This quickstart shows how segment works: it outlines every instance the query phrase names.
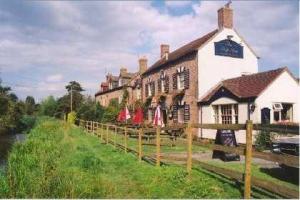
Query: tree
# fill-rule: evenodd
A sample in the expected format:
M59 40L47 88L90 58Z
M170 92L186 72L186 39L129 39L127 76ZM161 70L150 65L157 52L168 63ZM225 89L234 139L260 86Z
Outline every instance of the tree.
M44 115L52 117L54 117L57 111L57 102L54 98L53 96L48 96L47 98L42 101L39 107L39 115Z
M103 120L101 121L106 122L115 122L120 111L120 106L117 99L112 99L109 104L109 105L105 110L104 114L103 115Z
M25 102L25 110L26 114L31 115L35 112L35 101L33 97L31 96L27 96Z
M81 87L80 83L79 83L75 81L70 81L68 85L66 86L65 87L69 93L72 89L73 92L79 92L79 93L85 90Z

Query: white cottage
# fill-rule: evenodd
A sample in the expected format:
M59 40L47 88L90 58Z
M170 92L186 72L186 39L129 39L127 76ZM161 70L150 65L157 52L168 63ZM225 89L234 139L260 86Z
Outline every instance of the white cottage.
M299 99L298 99L300 88L299 83L286 67L268 71L241 76L234 78L228 79L221 81L212 88L198 103L199 107L200 123L209 123L232 124L245 123L248 119L253 121L253 123L297 123L300 121L298 112L299 106ZM204 138L215 138L215 131L205 130L200 130L199 135ZM240 131L236 134L238 143L245 143L245 131Z

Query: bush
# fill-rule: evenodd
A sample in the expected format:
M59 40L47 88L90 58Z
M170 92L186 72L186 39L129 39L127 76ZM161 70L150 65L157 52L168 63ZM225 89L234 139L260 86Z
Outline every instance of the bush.
M68 123L72 124L76 124L75 123L77 117L76 116L76 112L72 111L73 112L68 113L67 119Z
M256 150L261 151L266 150L270 148L271 139L270 138L270 132L268 131L260 131L255 137L256 141L255 139L255 144Z
M23 115L21 119L20 120L21 126L20 131L23 133L28 133L34 126L36 122L36 118L35 116L27 115Z

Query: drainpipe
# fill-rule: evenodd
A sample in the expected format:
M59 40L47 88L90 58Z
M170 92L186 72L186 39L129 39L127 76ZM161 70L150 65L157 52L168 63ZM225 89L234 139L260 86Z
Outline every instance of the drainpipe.
M247 117L248 115L247 119L250 120L250 101L248 101L247 108Z
M201 116L200 120L200 124L202 124L202 105L200 105L200 116ZM203 137L202 128L200 128L200 137L202 140Z

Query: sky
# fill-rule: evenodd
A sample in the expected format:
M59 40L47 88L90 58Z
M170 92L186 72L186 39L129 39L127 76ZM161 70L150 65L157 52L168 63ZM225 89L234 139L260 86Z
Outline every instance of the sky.
M105 73L118 74L120 67L127 67L129 71L136 72L138 68L138 58L145 55L148 59L148 66L152 65L159 57L160 50L159 46L163 43L169 44L171 51L217 28L217 10L228 1L103 1L27 1L5 0L0 2L0 76L3 85L11 86L14 92L23 100L28 95L34 96L38 102L49 95L60 96L66 93L65 86L69 81L76 80L86 89L85 94L93 96L99 89L101 81L105 80ZM298 77L299 71L299 8L298 1L233 1L231 6L234 10L234 27L260 57L259 64L259 71L274 69L279 67L288 66L291 72Z

